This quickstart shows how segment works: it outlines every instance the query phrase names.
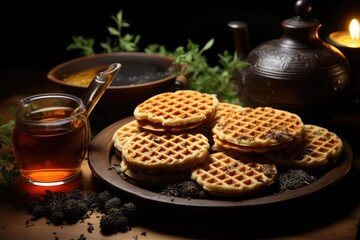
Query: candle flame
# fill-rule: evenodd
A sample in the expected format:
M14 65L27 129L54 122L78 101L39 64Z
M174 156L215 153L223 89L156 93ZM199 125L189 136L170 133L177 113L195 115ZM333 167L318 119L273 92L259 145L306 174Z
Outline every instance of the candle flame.
M355 19L353 19L350 23L349 29L351 38L356 41L359 41L360 37L360 29L359 22Z

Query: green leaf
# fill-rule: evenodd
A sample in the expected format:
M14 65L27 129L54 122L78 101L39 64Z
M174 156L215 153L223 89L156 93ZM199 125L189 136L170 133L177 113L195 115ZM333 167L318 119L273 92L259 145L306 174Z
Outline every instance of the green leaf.
M212 39L208 41L205 45L201 51L202 52L203 52L209 49L213 46L214 43L214 39Z
M67 47L67 49L68 51L73 50L81 50L81 55L85 55L86 56L95 54L95 52L93 48L95 41L93 38L85 38L81 36L73 36L72 39L73 39L73 43L69 44Z
M120 36L120 32L116 29L112 27L108 27L107 29L111 35L118 36Z
M161 55L173 57L174 56L173 52L170 51L166 49L167 48L163 45L157 44L150 44L143 50L147 53L155 54L159 54Z
M106 53L111 53L113 50L111 46L109 45L111 44L105 43L100 43L100 46L104 49Z

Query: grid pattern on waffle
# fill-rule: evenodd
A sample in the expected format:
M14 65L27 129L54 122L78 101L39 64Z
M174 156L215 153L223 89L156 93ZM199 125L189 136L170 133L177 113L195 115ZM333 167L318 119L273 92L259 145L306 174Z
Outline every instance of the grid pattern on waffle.
M127 161L128 165L132 168L149 172L156 172L166 170L173 171L187 169L199 163L205 159L208 154L208 151L210 147L208 140L203 134L189 134L185 133L179 134L172 134L168 133L164 134L158 134L151 132L142 132L128 139L124 145L122 154L125 161Z
M212 115L214 116L209 118L209 121L205 121L197 130L201 132L203 134L208 137L208 138L212 143L212 138L213 132L212 134L212 129L219 120L220 118L226 114L232 113L242 109L243 107L239 105L233 104L231 103L219 102L218 107L217 105L216 112Z
M114 134L112 138L113 143L115 148L117 148L120 152L122 149L124 144L128 138L133 136L136 134L140 133L142 130L138 124L136 120L134 120L120 127Z
M214 134L216 134L219 139L227 141L234 144L248 146L269 146L287 142L295 138L300 137L303 131L304 125L301 119L298 115L286 111L270 108L272 107L259 107L257 108L245 108L233 114L228 114L220 119L213 129Z
M237 196L260 189L273 183L277 177L277 170L275 165L267 163L261 163L249 160L243 156L237 155L231 155L228 153L218 152L209 155L200 167L192 171L191 178L199 184L206 190L215 195L226 196Z
M344 146L342 141L335 133L331 132L324 128L314 125L306 124L304 130L304 135L302 140L300 144L292 148L287 151L278 151L267 154L266 157L276 163L280 165L290 166L307 167L311 167L325 165L330 161L330 162L339 157L343 150Z
M212 115L214 113L219 102L215 96L205 93L200 93L196 91L188 90L178 90L180 91L162 93L148 99L136 107L134 111L134 116L140 120L147 120L154 123L160 123L164 126L173 126L191 123L201 121Z
M239 105L224 102L220 102L217 107L216 109L216 113L212 121L217 121L223 116L227 114L235 112L243 109L243 107Z

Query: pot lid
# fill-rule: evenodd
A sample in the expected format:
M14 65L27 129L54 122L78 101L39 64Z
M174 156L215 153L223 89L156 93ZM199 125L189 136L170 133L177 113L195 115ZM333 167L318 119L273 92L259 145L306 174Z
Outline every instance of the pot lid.
M312 8L309 2L305 0L298 0L295 4L294 9L297 14L298 15L294 17L283 21L282 23L282 27L287 30L296 29L304 30L305 29L316 29L320 27L320 23L319 21L315 19L310 17L309 14Z

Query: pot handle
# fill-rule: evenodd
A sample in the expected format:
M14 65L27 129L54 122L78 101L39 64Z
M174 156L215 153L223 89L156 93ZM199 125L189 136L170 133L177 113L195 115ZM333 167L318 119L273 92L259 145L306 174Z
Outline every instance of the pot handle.
M188 80L186 76L184 75L180 75L175 78L174 87L174 91L181 90L185 89L185 87L187 83Z
M228 23L228 27L231 32L233 36L234 44L236 53L238 54L239 59L244 60L245 60L250 51L250 43L249 39L248 26L246 23L239 21L232 21Z
M237 55L240 60L245 61L250 51L250 44L249 37L248 26L245 22L239 21L232 21L228 23L228 27L232 34L234 43L235 50ZM242 78L242 70L235 70L234 74L236 80L238 84L237 86L240 94L240 101L245 104L244 91L244 90Z

